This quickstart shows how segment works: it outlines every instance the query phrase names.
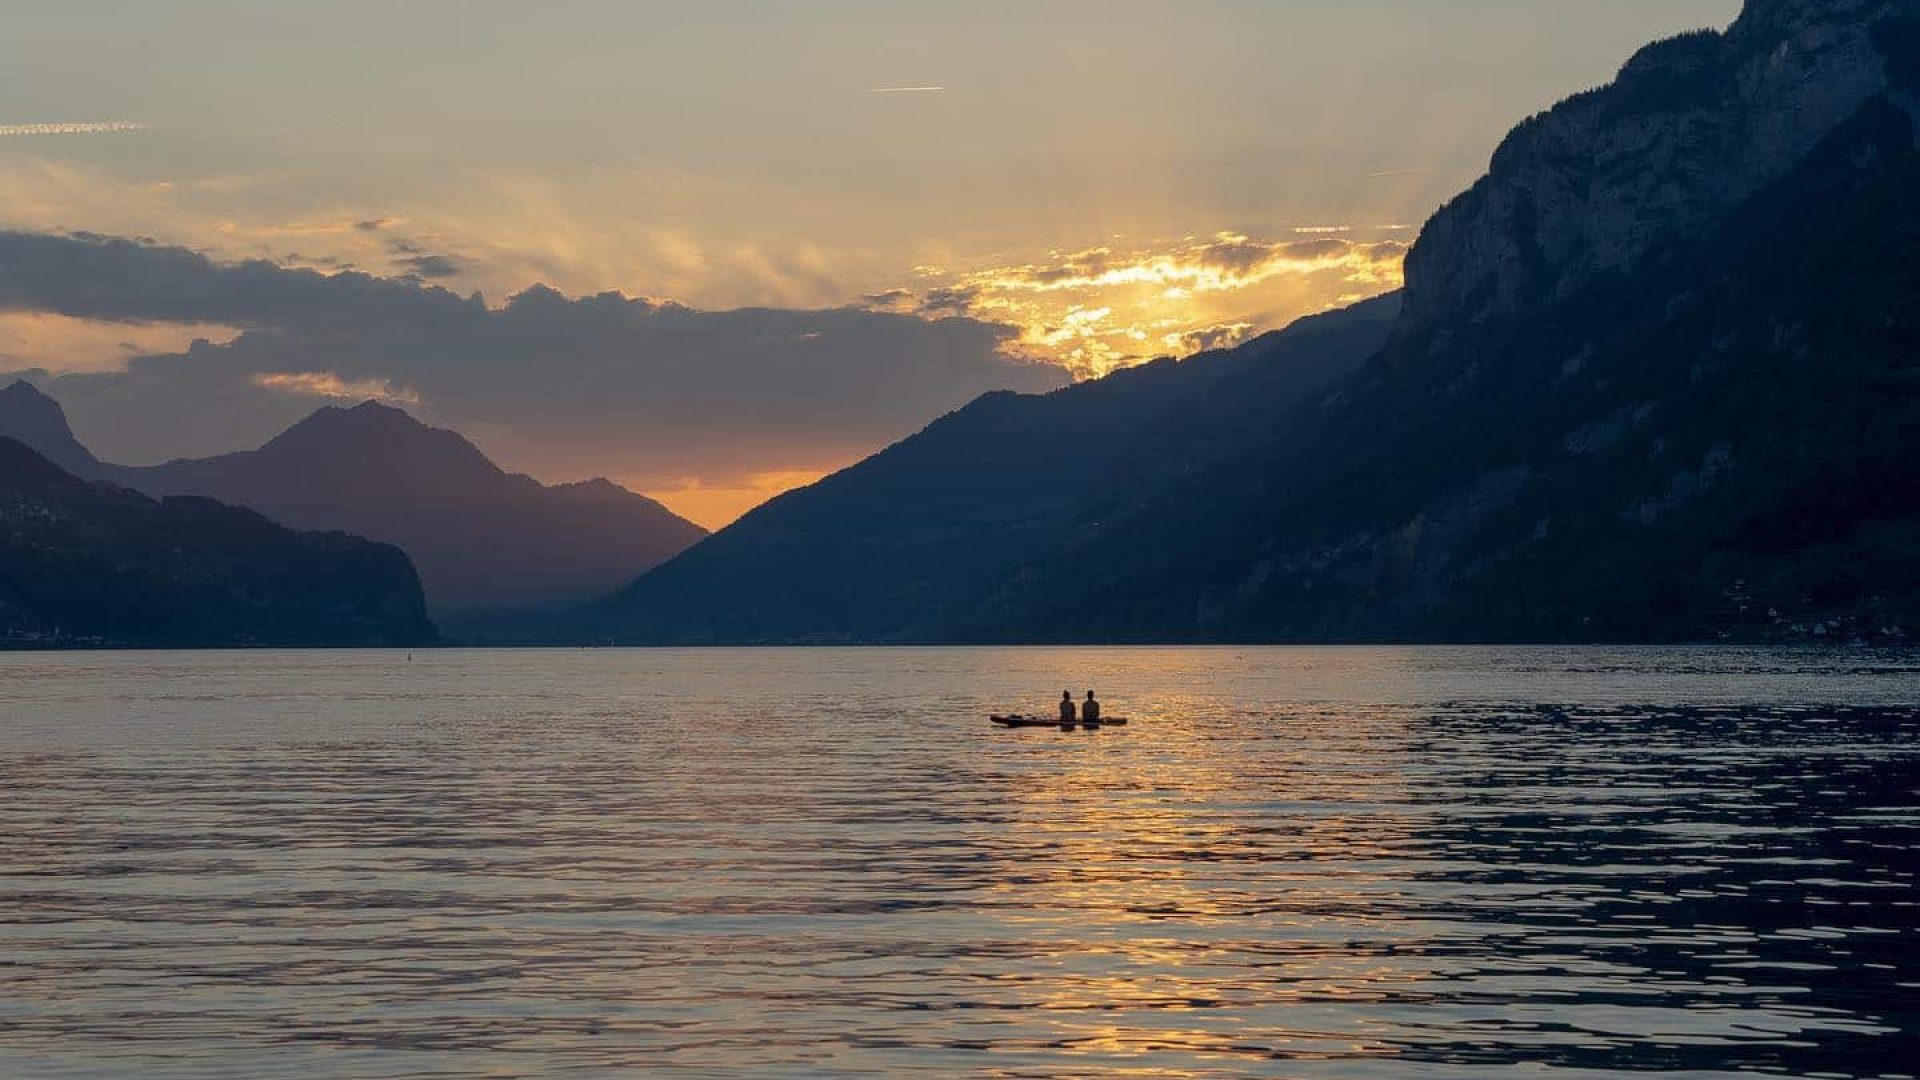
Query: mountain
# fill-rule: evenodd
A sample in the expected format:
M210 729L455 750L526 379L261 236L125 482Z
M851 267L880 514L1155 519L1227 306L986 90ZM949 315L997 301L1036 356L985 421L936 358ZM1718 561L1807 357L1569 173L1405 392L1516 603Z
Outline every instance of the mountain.
M423 425L401 410L371 402L351 408L324 407L258 449L149 467L101 466L74 441L56 404L22 382L14 384L0 401L0 434L11 434L51 455L65 453L82 475L105 479L157 496L191 494L247 506L294 528L344 531L400 546L414 559L435 616L445 619L491 609L566 606L605 593L701 539L706 532L647 498L603 480L552 487L500 469L460 434Z
M586 613L586 631L597 637L654 642L890 641L941 638L955 619L1015 565L1072 541L1092 506L1141 501L1270 429L1278 409L1332 387L1385 342L1399 299L1390 296L1332 316L1310 318L1232 351L1157 362L1044 395L990 393L890 449L801 491L779 497Z
M1034 639L1071 638L1094 626L1117 638L1164 640L1646 640L1828 637L1901 639L1920 623L1920 206L1920 15L1907 4L1756 0L1726 34L1699 34L1650 47L1614 83L1523 124L1496 154L1489 175L1430 222L1407 262L1406 308L1387 349L1280 437L1080 550L1020 568L1040 589L1003 588L1008 610L993 631ZM1203 510L1226 493L1244 493L1242 514L1209 521ZM1181 533L1156 543L1156 531L1177 520Z
M1631 273L1678 237L1703 233L1724 224L1739 206L1789 175L1809 153L1874 99L1900 93L1897 68L1910 48L1911 5L1903 0L1753 0L1726 33L1702 31L1650 45L1632 58L1610 85L1578 96L1517 126L1495 152L1487 176L1432 217L1407 261L1407 331L1483 322L1567 301L1597 279Z
M0 435L11 437L32 448L59 467L78 476L92 478L100 475L105 467L73 435L63 409L55 400L41 393L29 383L21 380L0 389Z
M1036 398L988 397L853 469L775 502L590 610L594 633L621 640L1240 641L1646 640L1905 636L1920 621L1920 151L1920 16L1909 0L1752 0L1733 27L1650 45L1610 83L1519 125L1493 156L1488 175L1431 219L1409 257L1404 303L1392 326L1300 386L1288 381L1289 335Z
M395 548L340 534L296 533L253 512L200 498L154 500L122 487L80 480L15 439L0 437L0 645L94 645L169 647L240 646L409 646L434 640L417 578L405 555Z

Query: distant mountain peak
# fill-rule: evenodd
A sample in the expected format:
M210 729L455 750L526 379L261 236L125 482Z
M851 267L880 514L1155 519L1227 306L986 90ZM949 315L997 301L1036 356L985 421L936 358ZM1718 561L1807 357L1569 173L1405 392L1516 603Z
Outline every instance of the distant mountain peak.
M66 471L85 477L96 477L101 472L101 464L74 436L64 411L58 402L24 379L19 379L0 390L0 435L14 438Z
M57 401L46 395L33 384L21 377L0 390L0 404L16 408L46 408L63 414Z
M398 436L448 436L466 442L456 432L430 426L403 409L372 400L357 405L321 407L290 427L267 446L298 433L304 436L320 435L329 438L375 435Z
M316 410L295 426L312 423L323 426L336 425L344 427L368 428L376 425L393 429L413 429L430 430L428 426L403 409L370 399L353 406L328 405Z
M582 481L553 485L557 489L584 493L614 495L631 495L632 491L624 486L604 477L594 477Z
M571 604L613 590L704 537L707 532L650 499L603 478L549 487L530 477L502 470L459 432L428 425L401 408L376 400L320 407L258 449L141 468L100 464L72 438L59 405L28 382L0 388L0 437L9 436L87 480L106 480L155 496L196 495L247 506L295 528L348 532L395 544L411 554L437 608L454 611Z
M459 432L427 425L402 409L372 400L351 407L327 406L313 412L247 456L295 470L315 486L392 497L453 497L494 487L507 475Z

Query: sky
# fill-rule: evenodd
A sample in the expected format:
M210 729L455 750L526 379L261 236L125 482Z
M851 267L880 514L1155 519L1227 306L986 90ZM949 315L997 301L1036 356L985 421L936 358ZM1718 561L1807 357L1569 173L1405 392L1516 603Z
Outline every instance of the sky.
M105 459L137 463L255 446L317 406L377 396L467 434L505 466L555 482L608 475L708 525L874 451L990 389L1043 391L1148 359L1226 345L1398 284L1401 257L1430 212L1473 180L1508 127L1569 94L1604 82L1647 40L1731 21L1738 0L984 0L963 4L862 0L548 0L544 3L225 0L0 0L0 374L26 376L63 401L81 437Z

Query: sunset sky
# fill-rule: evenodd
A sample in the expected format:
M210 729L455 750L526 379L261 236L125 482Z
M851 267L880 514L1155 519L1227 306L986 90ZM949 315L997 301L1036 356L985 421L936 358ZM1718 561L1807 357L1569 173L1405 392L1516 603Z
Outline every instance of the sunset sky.
M24 374L66 403L81 437L106 459L133 463L254 446L318 405L380 396L470 435L502 464L553 481L607 474L713 526L771 493L844 465L990 389L1043 390L1154 356L1225 344L1398 283L1400 256L1429 212L1475 177L1507 127L1569 93L1603 82L1646 40L1732 19L1737 0L1181 0L1036 0L968 3L583 0L439 3L93 2L8 6L0 63L0 373Z

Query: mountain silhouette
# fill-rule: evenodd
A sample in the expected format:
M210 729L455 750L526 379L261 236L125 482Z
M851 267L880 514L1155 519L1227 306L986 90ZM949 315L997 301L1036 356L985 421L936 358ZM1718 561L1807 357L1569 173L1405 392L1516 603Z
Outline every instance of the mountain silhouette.
M1353 339L1323 380L1289 381L1295 332L1208 357L1131 372L1041 398L988 397L860 465L771 504L585 612L586 633L631 641L923 640L942 641L1649 640L1836 636L1899 639L1920 621L1920 279L1920 12L1900 0L1753 0L1733 27L1657 43L1631 59L1615 81L1520 124L1495 153L1487 176L1433 217L1409 257L1403 311L1373 340Z
M415 561L435 616L446 619L491 609L552 607L573 604L615 588L702 538L706 532L647 498L603 480L554 487L500 469L460 434L422 424L400 409L368 401L352 408L324 407L257 449L142 468L94 463L77 471L155 495L198 495L246 506L294 528L344 531L400 546ZM21 382L0 399L0 432L72 457L77 446L62 417L56 428L45 421L59 406Z
M0 435L10 436L30 447L59 467L80 477L98 477L104 467L74 436L61 405L24 380L17 380L10 385L0 389Z
M1156 362L1044 395L991 393L856 466L770 503L586 613L583 632L620 641L723 642L936 640L1010 569L1044 552L1078 543L1096 524L1088 518L1093 508L1147 501L1207 463L1230 456L1244 440L1261 437L1277 420L1277 411L1332 387L1385 342L1399 299L1391 295L1334 315L1310 318L1232 351Z
M1408 260L1407 307L1391 344L1312 419L1126 527L1105 547L1021 569L1048 589L1005 592L1016 607L1001 624L1042 640L1098 625L1116 637L1166 640L1642 640L1829 637L1901 639L1920 617L1920 567L1913 544L1920 458L1914 384L1920 177L1915 146L1920 25L1908 4L1755 2L1728 33L1692 35L1644 50L1613 84L1529 121L1504 143L1487 178L1433 219ZM1208 491L1249 490L1245 512L1229 520L1207 519ZM1162 557L1138 559L1155 527L1182 522Z
M0 437L0 646L98 645L162 647L245 646L409 646L434 640L417 577L401 550L338 533L299 533L251 511L192 496L155 500L125 488L79 479L15 439Z

